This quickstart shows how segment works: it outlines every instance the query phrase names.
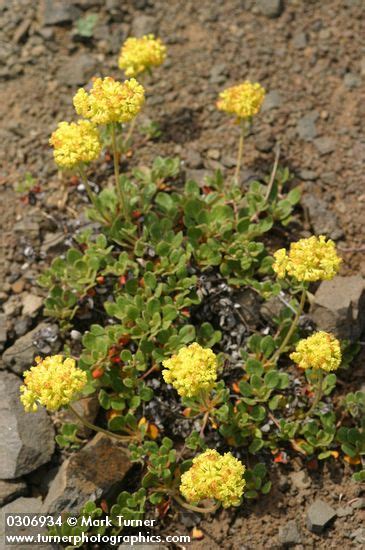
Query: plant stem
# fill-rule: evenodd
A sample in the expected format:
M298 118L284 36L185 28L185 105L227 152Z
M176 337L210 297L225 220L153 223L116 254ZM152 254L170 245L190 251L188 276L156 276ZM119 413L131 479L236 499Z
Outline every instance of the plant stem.
M89 199L95 208L96 209L100 212L97 203L95 195L92 190L89 183L83 167L79 166L79 171L80 177L85 187Z
M220 505L219 504L213 505L215 506L205 508L192 505L191 505L187 503L176 494L174 493L173 492L172 496L176 502L182 506L184 508L188 510L206 514L213 513L218 509Z
M95 209L100 215L101 216L103 221L109 225L111 223L110 222L100 208L96 199L96 195L95 194L92 190L88 181L84 168L80 166L79 168L79 172L81 180L85 187L88 197Z
M202 437L204 436L204 432L209 418L209 411L206 411L204 415L200 432L200 437Z
M305 418L311 415L319 403L322 396L323 390L323 371L319 368L318 374L318 378L316 391L314 399L310 408L305 415Z
M243 153L244 140L246 132L246 129L243 122L241 124L241 131L239 141L239 145L238 150L236 167L234 175L234 180L237 185L239 182L239 176L241 168L242 159Z
M304 307L306 296L306 289L303 287L301 296L300 303L294 318L292 324L280 346L271 359L270 362L274 361L274 362L278 359L288 343L296 328Z
M128 145L129 140L130 140L134 130L136 122L136 118L138 117L135 117L130 124L128 130L126 137L123 143L124 148L126 148Z
M73 405L69 404L68 407L81 423L91 430L94 431L106 434L107 436L112 437L121 441L129 441L135 438L132 436L124 436L116 434L93 424L88 421L79 414L73 406Z
M277 144L276 148L275 159L273 167L268 185L266 191L264 199L264 202L267 203L269 199L273 185L275 181L275 178L277 171L280 155L280 144Z
M128 212L126 206L125 199L120 184L119 159L119 154L117 149L116 130L116 124L114 121L111 125L111 131L112 143L113 155L114 167L115 181L116 191L121 207L123 213L125 218L128 219Z

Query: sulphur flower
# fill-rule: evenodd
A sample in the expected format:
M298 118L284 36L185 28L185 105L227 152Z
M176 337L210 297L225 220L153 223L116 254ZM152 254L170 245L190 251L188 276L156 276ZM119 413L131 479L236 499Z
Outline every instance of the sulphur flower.
M134 77L145 71L150 71L152 67L160 66L164 61L166 57L166 47L159 38L156 39L152 33L139 38L131 37L126 40L121 49L119 59L119 68L125 71L126 77Z
M273 268L279 278L283 278L287 275L294 277L299 281L312 282L320 280L329 280L333 278L338 271L341 262L341 258L337 254L334 242L324 236L310 236L312 237L302 239L290 245L289 253L284 249L280 249L274 253L275 263L274 261Z
M307 338L299 341L299 342L296 346L296 351L291 354L290 357L298 366L304 369L310 368L317 369L321 369L329 372L337 370L341 363L341 350L340 343L333 335L323 331L320 331Z
M246 81L241 84L228 88L219 94L219 99L217 103L217 108L228 113L236 116L239 120L249 118L258 113L265 98L265 89L258 83L251 83L250 81Z
M142 108L145 98L143 85L142 87L134 78L121 82L117 81L110 77L103 78L95 78L90 93L86 92L84 88L80 88L74 97L73 101L77 114L85 118L89 119L94 123L99 125L117 122L123 123L128 122L135 118Z
M177 354L168 359L163 362L165 369L162 374L166 383L172 384L180 396L185 397L190 397L197 396L202 392L209 391L214 387L217 376L217 357L211 349L201 347L198 343L194 343L186 347L181 348Z
M53 132L49 141L54 148L54 158L57 165L63 169L70 169L82 163L87 163L96 159L99 155L102 148L97 128L89 121L81 120L76 123L60 122L57 129Z
M240 505L239 504L244 491L245 481L243 477L245 470L245 466L229 452L221 456L215 449L208 449L203 453L194 458L191 468L181 476L180 492L189 503L197 503L204 499L214 499L222 504L224 508Z
M66 358L61 355L47 356L42 360L39 356L35 360L37 364L24 373L24 384L20 389L22 394L20 398L27 412L34 412L38 409L37 402L51 411L56 411L61 407L70 403L83 388L87 381L87 377L86 373L77 367L74 359Z

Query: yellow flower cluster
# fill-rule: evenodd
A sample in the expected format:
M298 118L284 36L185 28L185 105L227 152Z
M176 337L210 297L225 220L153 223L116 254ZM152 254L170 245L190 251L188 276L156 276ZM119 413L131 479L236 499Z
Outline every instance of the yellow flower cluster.
M72 168L81 163L86 163L96 159L99 155L101 150L101 144L98 131L92 123L84 120L81 120L76 123L60 122L57 129L53 132L49 141L54 148L54 158L57 165L61 168Z
M305 369L310 368L317 369L321 369L329 372L337 370L340 366L342 357L340 343L333 335L322 331L320 331L307 338L300 341L299 342L296 347L296 351L291 354L290 357L299 367Z
M166 383L172 384L180 396L185 397L190 397L197 396L203 391L209 391L214 387L217 376L217 360L216 356L212 350L203 348L198 343L194 343L189 346L181 348L178 353L162 363L165 369L162 374Z
M99 125L115 122L125 123L131 121L140 111L145 100L144 89L135 79L126 80L124 83L116 81L111 77L107 77L103 79L99 78L94 79L93 86L89 93L83 88L80 88L73 99L74 106L78 115L90 120L94 123Z
M214 499L222 504L224 508L240 505L239 504L244 491L245 481L243 477L245 470L245 466L229 452L221 456L215 449L209 449L193 459L193 464L190 469L181 476L180 492L188 502L197 503L204 499Z
M258 83L253 83L246 81L241 84L228 88L220 93L218 102L217 103L217 108L230 114L236 115L238 119L243 119L251 117L258 113L264 100L265 94L265 89Z
M288 253L285 249L281 249L275 252L274 256L275 260L273 268L279 278L283 278L287 275L294 277L299 281L313 282L320 280L329 280L333 278L338 271L342 259L337 255L335 245L332 240L326 240L326 236L310 236L312 237L302 239L290 245L290 249Z
M87 376L85 372L76 367L75 360L68 358L64 358L61 354L44 358L43 360L39 357L36 358L37 365L24 373L24 385L20 389L22 394L20 398L27 412L34 412L38 409L37 402L51 411L57 410L61 407L70 403L77 393L81 391L87 382Z
M126 40L121 49L119 60L119 68L125 71L126 77L134 77L140 73L149 70L153 67L161 65L164 61L166 57L166 48L160 39L156 39L152 33L139 38L131 37Z

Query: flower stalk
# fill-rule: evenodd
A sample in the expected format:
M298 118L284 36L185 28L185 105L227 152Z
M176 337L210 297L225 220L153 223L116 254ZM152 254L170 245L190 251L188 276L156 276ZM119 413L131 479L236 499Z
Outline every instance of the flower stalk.
M137 438L134 436L124 436L116 434L115 433L95 425L90 422L80 415L74 407L73 405L69 404L68 407L74 415L84 426L93 431L99 432L104 434L115 439L122 441L130 441Z

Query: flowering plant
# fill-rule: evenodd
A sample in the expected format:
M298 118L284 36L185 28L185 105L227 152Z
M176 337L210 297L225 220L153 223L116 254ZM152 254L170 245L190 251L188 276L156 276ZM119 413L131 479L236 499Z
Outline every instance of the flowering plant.
M275 461L283 453L330 459L342 452L359 463L364 454L364 428L357 425L363 405L361 395L354 394L345 399L339 416L330 396L336 389L337 374L348 364L349 349L332 335L321 331L310 334L300 326L311 282L334 278L341 262L334 243L324 236L304 238L271 254L270 229L288 226L301 196L297 188L289 188L290 173L278 166L278 154L269 177L252 182L244 194L238 179L244 137L253 116L259 112L266 91L258 84L245 83L222 92L217 107L239 119L242 131L234 182L218 171L202 185L185 178L178 158L156 158L151 167L121 174L123 150L118 139L126 123L134 122L144 103L144 88L134 79L121 83L110 77L95 79L89 93L82 87L74 98L75 112L86 119L73 123L62 122L50 138L58 166L79 171L91 203L86 215L98 223L76 235L72 247L42 274L39 283L48 290L44 313L59 320L66 346L62 354L41 359L25 375L20 397L26 409L34 412L39 404L52 412L65 406L92 431L99 431L129 444L130 459L140 465L141 482L134 492L123 491L110 509L112 518L122 514L140 518L149 504L157 505L160 514L166 513L172 503L200 513L212 513L219 507L239 506L243 499L257 498L270 492L271 482L267 477L273 454ZM152 36L128 40L122 48L120 65L131 77L163 62L165 52L161 42ZM254 292L261 309L268 299L277 299L282 306L278 313L251 326L237 298L241 290ZM113 184L97 193L89 178L93 168L88 164L96 159L105 145L112 147L114 172ZM101 407L102 426L92 424L81 416L73 402L82 394L95 394ZM228 329L221 314L211 310L211 288L216 289L224 305L232 303ZM62 446L81 444L76 426L65 425L57 438ZM81 341L76 343L68 337L71 328L82 328ZM106 126L112 143L100 139L98 126ZM228 332L238 340L227 352ZM90 513L102 515L103 511L91 502ZM163 407L169 409L169 421L164 423ZM292 389L296 383L300 386L299 398ZM212 506L204 502L206 498L214 501Z

